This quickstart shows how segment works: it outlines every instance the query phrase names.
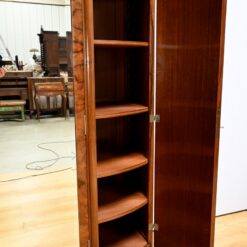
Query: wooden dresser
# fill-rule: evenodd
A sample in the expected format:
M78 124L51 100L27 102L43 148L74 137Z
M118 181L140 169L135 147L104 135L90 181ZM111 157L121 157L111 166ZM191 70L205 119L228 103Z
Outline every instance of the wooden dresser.
M28 94L28 83L27 79L28 77L32 77L33 73L31 72L18 71L14 72L7 72L5 76L6 77L1 78L0 81L0 96L2 99L6 99L12 96L14 96L18 97L23 100L27 100L29 99Z
M216 198L217 164L219 140L221 96L226 4L225 0L93 0L72 0L72 8L74 67L76 106L76 136L77 158L78 194L80 229L80 247L213 247Z

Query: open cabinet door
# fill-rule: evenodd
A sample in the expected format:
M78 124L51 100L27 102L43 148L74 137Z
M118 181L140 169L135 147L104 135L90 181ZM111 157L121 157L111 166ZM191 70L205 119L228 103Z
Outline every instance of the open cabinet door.
M223 58L226 0L157 0L157 103L156 108L161 120L156 126L156 173L155 196L155 219L160 228L155 234L155 247L206 247L213 246L214 236L214 226L218 152L220 112Z

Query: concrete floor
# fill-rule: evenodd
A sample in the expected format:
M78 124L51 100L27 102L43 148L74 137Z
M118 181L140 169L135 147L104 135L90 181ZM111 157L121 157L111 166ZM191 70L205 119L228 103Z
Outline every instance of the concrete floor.
M55 171L68 168L75 168L76 163L75 156L75 132L74 119L72 118L66 120L63 118L50 118L48 119L42 119L41 121L33 120L27 120L24 122L16 122L12 121L0 122L0 181L19 178L19 177L36 175Z

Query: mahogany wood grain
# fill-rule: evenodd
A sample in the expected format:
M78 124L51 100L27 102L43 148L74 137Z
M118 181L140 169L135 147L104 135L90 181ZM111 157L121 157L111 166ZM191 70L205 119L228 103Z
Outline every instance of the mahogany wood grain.
M116 220L105 223L99 225L100 233L100 244L104 247L108 246L130 247L151 247L150 243L148 243L145 227L146 221L146 216L148 204L140 209L128 215L123 217Z
M98 220L99 223L104 223L122 217L131 213L139 209L147 204L147 199L145 195L141 192L136 192L128 194L121 194L121 191L113 192L110 190L106 190L108 191L103 191L101 196L99 196L103 199L99 201Z
M114 103L116 104L124 102L129 102L142 104L148 106L149 102L149 49L130 48L125 48L121 47L117 48L103 47L95 47L95 73L96 105Z
M95 46L110 47L148 47L149 45L149 43L148 42L134 41L130 41L114 40L94 40L94 44Z
M73 60L73 65L75 89L75 108L76 142L76 152L77 174L78 200L79 221L79 225L80 247L88 247L88 241L90 238L90 233L89 208L90 204L89 185L89 168L87 165L86 148L85 127L84 119L85 111L85 72L84 68L85 64L84 33L83 34L84 26L84 12L83 14L84 6L84 0L71 0L72 20Z
M148 107L138 104L121 104L123 105L119 105L101 106L96 108L96 119L100 119L111 118L117 117L126 116L148 112Z
M96 39L124 40L135 41L147 41L149 37L149 0L109 0L105 1L99 0L94 0L94 34Z
M111 238L101 244L101 247L148 247L147 242L144 237L140 232L135 231L130 233L123 230L121 231L123 232L119 232L112 230L112 232L108 232L106 233L114 237Z
M133 170L138 168L147 164L148 162L147 158L141 153L128 153L128 154L116 156L116 155L111 156L102 160L98 160L98 165L97 170L98 178L100 178L115 175Z
M98 160L102 160L106 159L111 155L115 155L120 156L124 154L129 154L135 152L141 153L146 157L148 157L148 135L149 117L148 113L139 114L130 116L115 118L109 118L105 119L97 120L97 152Z
M225 18L224 0L174 0L170 1L158 1L157 61L157 112L160 116L160 122L157 126L156 145L156 172L155 211L156 221L159 225L159 231L155 233L155 247L166 247L206 247L213 246L213 236L215 193L215 181L217 166L217 135L218 129L217 118L219 118L219 106L218 101L221 89L222 61L222 49L223 43L222 36L224 32L222 23Z

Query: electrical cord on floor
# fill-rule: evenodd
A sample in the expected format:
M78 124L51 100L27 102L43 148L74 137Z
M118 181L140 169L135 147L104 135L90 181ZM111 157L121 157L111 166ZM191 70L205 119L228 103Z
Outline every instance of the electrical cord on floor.
M75 154L76 153L72 152L72 156L64 156L60 157L60 155L58 153L51 149L43 146L45 145L52 144L71 143L76 141L72 140L70 141L62 141L50 142L40 143L37 145L38 149L39 149L51 152L54 156L55 154L55 158L52 159L42 160L30 162L25 166L27 170L31 170L38 171L44 170L53 166L60 160L63 159L67 159L71 158L71 160L75 159ZM25 179L40 176L55 173L60 172L68 170L77 170L70 167L69 168L61 169L55 171L39 174L30 175L22 177L5 180L0 180L0 183L15 181L23 179ZM38 165L36 164L44 163L48 163L46 162L51 162L50 164L46 165Z
M64 156L60 157L58 153L53 150L52 149L43 147L44 145L51 144L58 144L71 143L73 142L74 144L74 140L70 141L63 141L57 142L59 141L53 142L46 142L38 144L37 147L42 150L44 150L50 152L55 155L55 158L51 159L37 161L31 162L27 164L26 165L26 169L31 170L43 170L47 168L49 168L55 165L59 160L64 159L71 158L72 160L75 158L75 154L74 156ZM44 163L48 163L46 162L51 162L51 164L45 165L44 166L38 165L34 166L35 164ZM72 154L74 154L73 152Z

